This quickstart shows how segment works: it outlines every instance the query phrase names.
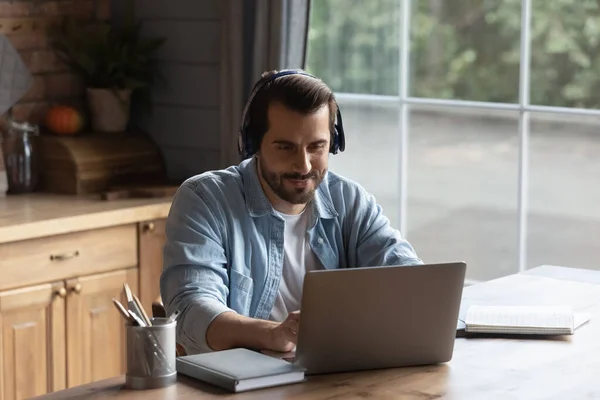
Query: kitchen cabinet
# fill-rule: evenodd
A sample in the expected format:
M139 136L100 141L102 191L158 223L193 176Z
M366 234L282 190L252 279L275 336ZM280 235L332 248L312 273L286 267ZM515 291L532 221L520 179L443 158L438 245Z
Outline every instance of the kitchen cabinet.
M15 290L0 292L0 389L0 400L23 399L48 392L65 388L66 383L65 320L66 290L62 282L37 285Z
M133 290L137 287L137 267L118 271L88 276L13 290L0 293L0 341L2 348L0 364L2 373L2 399L24 399L53 391L119 375L125 371L125 329L122 318L113 310L112 297L121 298L122 283L127 282Z
M166 238L165 233L166 219L155 219L157 220L145 221L139 224L139 263L140 267L144 272L140 277L140 300L144 308L150 315L152 308L152 302L158 298L160 293L159 281L163 266L163 249Z
M138 294L147 312L151 313L151 301L159 295L158 282L162 268L162 254L165 220L170 204L167 198L160 202L118 202L114 205L90 203L96 211L79 215L84 221L72 216L68 217L73 229L66 229L64 225L48 219L41 221L37 231L20 230L20 225L6 231L0 222L0 400L20 400L62 389L124 374L126 369L125 323L111 301L116 298L124 302L123 285L126 281L133 292ZM2 208L0 203L0 221L3 221ZM105 213L101 218L95 213Z

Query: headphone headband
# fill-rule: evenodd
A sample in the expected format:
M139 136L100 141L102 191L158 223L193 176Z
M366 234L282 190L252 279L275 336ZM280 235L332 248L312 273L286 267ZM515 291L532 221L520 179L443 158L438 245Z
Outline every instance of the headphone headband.
M250 137L251 133L247 131L248 120L247 115L253 100L259 91L263 89L268 83L278 78L289 75L302 75L317 79L317 77L302 70L290 69L284 69L264 79L260 78L254 86L243 109L238 137L238 150L243 160L251 157L259 149L254 149L252 141ZM336 119L334 123L334 131L330 149L331 153L336 154L345 150L345 139L341 113L338 104L337 108Z

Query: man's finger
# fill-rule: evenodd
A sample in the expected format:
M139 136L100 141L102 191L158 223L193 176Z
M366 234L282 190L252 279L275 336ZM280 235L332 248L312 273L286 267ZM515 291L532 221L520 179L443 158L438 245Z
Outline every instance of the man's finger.
M298 321L300 320L300 313L299 311L295 311L290 313L289 313L287 317L287 320L291 320Z
M285 340L295 343L297 342L297 331L287 326L282 326L282 331L284 335Z
M282 323L287 324L288 324L293 327L297 327L298 326L300 321L299 317L297 318L293 317L289 317Z
M291 330L294 334L297 334L298 330L299 324L297 321L289 320L285 320L281 325L282 328Z

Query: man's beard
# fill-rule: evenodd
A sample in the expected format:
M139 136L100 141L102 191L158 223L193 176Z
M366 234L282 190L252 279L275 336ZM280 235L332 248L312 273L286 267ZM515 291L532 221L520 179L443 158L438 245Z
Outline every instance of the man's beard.
M263 178L274 193L283 200L291 204L307 204L314 196L315 190L323 180L324 172L313 170L309 174L303 175L296 173L286 173L278 174L267 170L263 163L259 161L260 171ZM285 179L308 180L307 184L311 181L315 183L313 188L308 187L300 188L287 188L285 185Z

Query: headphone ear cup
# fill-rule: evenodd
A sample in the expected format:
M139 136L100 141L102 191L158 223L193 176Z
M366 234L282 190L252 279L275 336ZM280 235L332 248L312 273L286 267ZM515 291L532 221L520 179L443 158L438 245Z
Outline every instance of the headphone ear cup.
M343 125L342 118L340 110L338 105L336 122L334 125L334 133L331 148L331 153L336 154L345 150L345 137Z
M243 131L244 145L245 158L251 157L250 156L254 154L253 148L252 141L249 137L248 132L245 128Z
M330 153L334 154L334 155L338 153L339 147L339 132L337 128L337 125L334 126L334 131L330 148Z
M343 128L338 128L337 124L336 126L337 146L337 151L342 152L345 150L345 137L344 133Z
M248 137L246 129L240 129L238 136L238 149L240 156L241 154L242 159L246 159L251 155L253 154L252 149L252 144Z

